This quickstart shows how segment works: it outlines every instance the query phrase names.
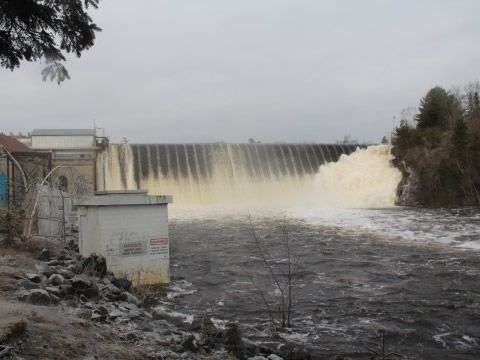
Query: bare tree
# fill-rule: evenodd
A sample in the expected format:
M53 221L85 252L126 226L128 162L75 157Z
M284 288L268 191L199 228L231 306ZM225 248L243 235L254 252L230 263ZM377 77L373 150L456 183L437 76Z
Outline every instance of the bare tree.
M274 256L267 246L258 236L255 230L251 217L249 216L251 235L254 241L254 248L251 250L254 255L259 256L264 266L265 274L256 273L256 275L266 278L274 287L274 296L270 295L255 279L254 299L257 304L266 312L275 328L290 328L292 325L292 310L294 302L294 297L295 281L297 277L300 266L295 262L285 217L281 229L281 241L279 245L282 256L278 257Z

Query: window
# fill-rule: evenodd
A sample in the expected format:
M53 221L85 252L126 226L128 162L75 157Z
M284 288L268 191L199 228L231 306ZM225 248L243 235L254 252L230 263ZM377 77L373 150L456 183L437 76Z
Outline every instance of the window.
M58 188L62 191L67 192L68 190L68 181L66 177L64 176L60 176L58 179Z

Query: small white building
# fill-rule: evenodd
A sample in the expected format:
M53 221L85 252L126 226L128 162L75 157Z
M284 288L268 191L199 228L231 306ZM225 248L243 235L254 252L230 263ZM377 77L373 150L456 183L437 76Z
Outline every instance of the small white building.
M172 196L146 196L147 191L140 190L128 191L98 192L94 196L78 198L75 203L78 207L80 236L79 241L80 253L84 256L88 256L92 253L100 254L106 258L107 268L117 276L131 280L135 286L150 284L168 284L170 279L169 260L168 214L167 205L172 202Z

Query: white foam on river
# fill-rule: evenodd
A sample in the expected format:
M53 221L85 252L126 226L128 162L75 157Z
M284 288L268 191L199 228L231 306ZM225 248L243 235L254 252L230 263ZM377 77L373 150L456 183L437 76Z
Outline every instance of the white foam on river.
M232 212L228 212L220 208L201 209L194 207L187 208L172 208L170 215L171 222L212 221L222 224L222 219L235 219L245 222L245 227L249 226L249 215L254 222L256 219L269 218L287 221L287 225L299 222L315 227L321 227L327 230L350 233L356 235L388 239L392 241L404 241L421 244L425 242L463 249L480 250L480 210L469 209L465 210L426 209L405 208L401 207L369 208L318 208L294 207L283 210L277 209L257 209Z

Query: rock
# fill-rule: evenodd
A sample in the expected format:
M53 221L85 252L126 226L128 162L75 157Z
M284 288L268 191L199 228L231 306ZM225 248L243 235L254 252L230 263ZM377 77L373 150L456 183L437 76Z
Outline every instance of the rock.
M103 256L92 253L89 257L81 259L75 266L75 272L80 273L84 272L91 275L103 277L106 273L107 269L106 260Z
M132 294L128 292L122 292L118 298L120 301L124 301L128 302L132 304L139 305L139 300Z
M143 310L141 310L142 314L146 317L150 319L153 319L153 317L151 313L147 311Z
M108 315L109 312L106 307L102 306L97 307L94 311L96 313L102 315Z
M195 315L193 320L190 325L189 328L190 331L196 331L196 332L200 331L202 322L202 317L200 316ZM154 317L155 319L155 316Z
M55 259L53 260L51 260L47 262L47 266L52 267L60 265L63 265L63 262Z
M135 341L139 339L139 335L137 331L130 331L132 332L128 332L125 336L128 340L133 341Z
M42 279L42 276L38 274L32 273L27 273L26 276L27 279L34 283L38 283L37 284L41 283Z
M57 297L61 297L62 295L62 291L57 287L45 287L45 290L51 295L55 295Z
M261 356L256 356L252 357L249 357L248 360L267 360L265 357Z
M180 356L181 359L186 359L191 355L187 352L183 352Z
M22 287L26 289L36 289L40 288L39 284L33 282L27 279L24 279L17 283L17 285L20 289Z
M108 318L112 319L110 320L114 320L116 319L124 316L124 313L122 311L118 310L115 310L113 311L108 314Z
M267 358L267 360L283 360L283 358L275 354L270 354Z
M117 300L119 296L120 296L122 292L118 287L113 284L110 284L104 288L102 292L103 292L106 297L110 300Z
M67 261L71 260L73 259L71 255L70 255L64 250L63 249L61 253L57 258L58 260Z
M72 287L76 290L85 290L91 287L92 283L89 277L83 274L82 274L74 276L71 280L72 282Z
M93 309L94 306L93 303L89 302L86 302L82 305L86 308L89 309Z
M55 273L56 272L44 264L36 264L35 267L39 273L43 274L44 276L48 277L51 275Z
M103 277L100 281L101 284L107 285L111 284L111 280L106 277Z
M139 309L137 305L131 303L125 302L123 302L119 304L119 306L124 308L128 310L137 311L139 311Z
M49 283L56 286L61 285L63 284L65 279L64 278L62 275L58 274L54 274L49 277L48 282Z
M99 322L105 322L107 318L107 316L105 315L101 315L97 313L92 313L91 318L92 321Z
M152 324L148 321L138 321L137 323L136 321L137 327L137 329L144 332L152 332L153 330Z
M195 352L198 351L198 347L196 339L194 335L192 334L190 334L183 340L181 345L184 350L189 351Z
M38 257L39 260L44 261L49 261L51 257L51 254L49 249L44 248L41 252Z
M153 310L152 315L153 319L158 320L164 320L173 325L179 327L183 327L184 325L184 320L182 317L178 316L173 316L170 314L164 311L157 308Z
M126 279L121 279L113 278L112 281L113 284L117 287L124 289L125 291L129 291L132 286L132 282L130 280Z
M132 320L138 319L139 318L143 315L142 312L138 311L130 311L127 313L127 317Z
M87 298L90 299L99 297L100 294L98 289L96 287L92 287L84 290L77 290L80 292Z
M177 353L182 353L183 351L183 349L181 345L177 345L170 347Z
M61 292L61 297L66 297L64 296L70 295L74 293L74 290L72 286L64 284L65 285L61 285L57 288L59 288Z
M56 272L64 277L64 279L72 279L75 275L75 273L69 270L65 269L61 269Z
M57 304L61 301L60 297L57 296L53 294L48 294L50 295L51 303L56 304Z
M88 309L77 309L75 313L77 317L88 320L92 318L92 311Z
M213 347L214 343L215 343L215 339L217 332L217 330L211 319L207 316L203 316L200 331L200 336L199 345L207 347Z
M46 290L42 289L33 289L31 290L27 290L22 293L20 297L23 300L29 303L39 305L47 305L51 303L51 299L49 294Z

